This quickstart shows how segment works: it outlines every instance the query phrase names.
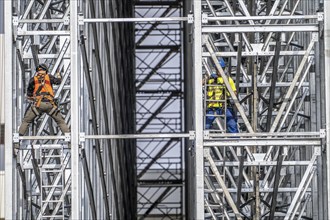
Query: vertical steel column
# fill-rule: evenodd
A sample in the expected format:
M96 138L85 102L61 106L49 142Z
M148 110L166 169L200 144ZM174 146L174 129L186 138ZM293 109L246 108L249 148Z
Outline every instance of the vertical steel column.
M6 83L4 83L5 87L5 180L6 185L5 202L5 219L15 219L15 210L16 210L14 202L15 200L12 193L15 189L14 188L14 177L15 169L13 157L13 94L12 71L13 55L12 28L12 1L4 1L4 29L5 53L6 73L4 77Z
M71 205L71 219L80 219L80 200L81 196L79 188L79 182L80 178L79 171L79 126L80 126L79 119L79 99L80 101L79 92L80 80L79 75L80 72L78 66L78 8L78 1L70 1L70 37L71 45L70 50L71 72L71 136L71 165L72 181L71 192L72 196Z
M328 65L330 62L330 0L324 0L324 55L325 69L324 73L325 77L325 99L326 97L325 104L326 124L325 129L326 127L326 145L325 147L327 155L327 201L328 219L330 219L330 189L329 185L330 181L330 65Z
M194 62L193 81L193 88L194 86L193 95L194 109L193 113L194 117L195 139L195 178L195 208L194 206L195 213L194 215L195 219L201 220L204 219L204 162L203 139L203 115L202 80L202 21L201 0L194 0L194 25L193 23L194 28L193 32L194 40L193 58Z

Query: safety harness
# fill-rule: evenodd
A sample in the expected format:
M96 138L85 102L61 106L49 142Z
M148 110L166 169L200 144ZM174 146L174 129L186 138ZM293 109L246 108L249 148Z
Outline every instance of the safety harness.
M38 73L34 78L34 83L35 85L33 93L34 98L34 106L33 104L32 109L36 115L40 115L37 109L35 108L39 108L42 101L45 102L49 102L51 103L53 107L51 111L50 110L49 115L51 115L56 111L57 107L57 106L54 100L54 94L49 75L47 74L42 73Z

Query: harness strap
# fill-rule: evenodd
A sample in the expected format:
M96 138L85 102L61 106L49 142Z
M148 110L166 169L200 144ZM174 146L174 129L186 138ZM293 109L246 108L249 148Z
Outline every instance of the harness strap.
M32 105L31 108L33 112L36 116L40 116L40 114L35 105Z
M37 90L36 90L34 94L35 96L36 101L35 104L36 107L40 107L41 100L42 102L44 98L48 100L52 105L56 105L55 104L53 100L54 98L52 94L52 93L49 92L45 86L45 76L39 75L35 77L37 77L39 86ZM46 91L40 92L44 87Z
M54 104L53 103L53 108L51 110L48 114L51 116L56 112L57 108L58 107Z
M42 98L36 98L36 101L34 106L39 107L40 107L41 99Z

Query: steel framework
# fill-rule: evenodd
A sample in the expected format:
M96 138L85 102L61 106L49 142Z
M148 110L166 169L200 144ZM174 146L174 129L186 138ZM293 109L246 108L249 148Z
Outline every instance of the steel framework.
M5 120L6 218L11 219L99 219L146 219L150 218L171 219L329 219L329 167L330 106L329 91L330 84L329 29L330 1L296 0L193 0L179 1L175 0L135 1L135 12L132 0L120 1L15 0L5 2L5 61L6 65L5 86ZM63 83L55 89L62 111L71 129L70 134L61 134L47 115L38 118L27 136L19 137L16 132L28 105L23 97L27 82L34 73L35 66L42 61L50 66L50 74L61 72ZM202 80L214 68L221 74L238 114L239 134L229 134L221 130L204 130L205 111ZM235 79L238 95L234 93L229 84L228 75ZM224 70L218 63L219 56L226 60L228 67ZM19 146L18 155L13 157L13 145ZM186 195L182 192L184 182L186 187ZM184 212L184 196L187 208ZM183 77L183 62L186 71ZM184 179L183 166L187 173ZM181 32L185 26L185 37Z
M322 122L324 108L318 104L323 99L322 90L326 86L321 79L327 75L322 68L323 57L322 53L324 16L322 3L313 1L264 1L222 0L218 1L204 0L194 2L194 22L195 106L195 116L204 114L203 97L199 96L202 92L201 73L207 75L214 66L221 75L238 113L239 134L224 133L219 130L203 130L203 120L195 121L196 140L195 145L195 171L194 176L196 192L194 219L298 219L302 218L325 219L327 214L323 212L326 204L324 194L327 189L323 184L325 180L325 153L321 149L325 135L325 128ZM234 78L238 92L237 96L229 86L228 76ZM218 62L220 56L229 64L225 71Z
M18 155L13 158L13 152L7 151L6 159L11 162L6 165L8 176L6 184L12 188L8 205L10 209L5 215L9 219L133 219L136 214L136 197L135 144L133 140L89 139L84 135L134 134L134 111L128 111L129 106L134 106L134 96L127 96L124 91L132 91L134 87L133 24L105 23L99 25L87 20L99 18L133 17L132 1L119 2L107 1L21 1L6 1L6 28L7 37L13 35L13 39L6 38L8 56L13 67L6 70L14 74L5 79L9 82L7 96L14 97L14 100L6 103L13 108L8 108L6 114L10 118L6 122L6 134L7 146L12 146L12 140L18 147ZM71 129L71 133L62 134L46 115L37 119L30 130L28 136L20 137L15 133L29 104L25 102L24 94L28 81L35 73L34 69L40 63L47 63L50 75L60 71L63 81L58 87L54 87L61 111Z

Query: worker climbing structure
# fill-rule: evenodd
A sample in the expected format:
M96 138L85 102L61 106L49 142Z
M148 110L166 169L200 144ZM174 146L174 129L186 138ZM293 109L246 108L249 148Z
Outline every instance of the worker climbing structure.
M136 212L136 175L134 167L136 162L135 150L133 141L94 138L87 135L114 134L134 134L134 111L128 112L126 106L134 106L133 97L127 100L127 94L118 92L118 85L128 91L134 81L132 72L134 68L133 55L127 48L133 48L134 42L133 23L97 26L95 22L84 22L99 17L133 17L132 11L125 4L103 1L52 1L18 0L20 1L5 1L6 33L13 38L7 38L8 72L7 95L13 98L6 100L7 109L6 116L10 119L6 122L7 128L8 145L7 160L7 181L8 190L6 215L8 219L132 219ZM26 89L30 78L35 75L36 67L41 63L47 64L50 75L56 76L58 72L62 77L62 83L53 87L58 104L59 114L65 115L65 122L70 128L70 133L63 134L46 113L34 120L25 136L18 136L18 128L27 109L32 105L26 98ZM106 98L105 88L112 93ZM120 12L116 11L117 7L126 9ZM131 28L131 35L124 36ZM118 63L118 65L107 65L107 63ZM105 48L98 41L105 42ZM114 49L113 44L121 46Z
M324 219L325 199L324 177L325 173L324 147L325 131L320 121L324 110L317 104L323 97L322 92L324 74L322 67L323 57L322 53L324 18L323 5L312 1L226 1L195 1L194 8L195 21L201 21L195 25L194 41L195 51L194 55L195 77L200 72L210 76L210 70L214 67L222 78L238 116L239 133L231 134L218 124L217 129L205 130L203 121L195 121L196 131L196 153L196 168L195 177L197 193L196 197L197 219L298 219L303 218ZM206 106L209 101L204 94L204 100L196 98L195 115L205 114ZM195 82L195 97L202 91L200 75ZM230 85L229 75L236 82L237 96ZM220 58L226 60L228 66L225 70L219 63Z
M330 214L329 164L330 130L330 59L329 54L330 0L124 0L120 1L92 0L4 0L6 68L5 81L5 129L6 219L255 219L328 219ZM19 136L18 129L27 110L33 104L25 98L29 79L35 75L37 66L42 63L46 64L50 75L61 75L62 83L53 87L59 110L70 129L70 133L62 133L56 123L46 114L37 117L24 136ZM233 115L238 132L229 129L227 110ZM214 96L213 91L217 91L220 96ZM205 121L213 116L215 120Z
M16 218L25 219L64 219L69 217L71 212L69 204L71 199L70 195L71 185L71 157L69 147L70 137L60 133L49 118L47 114L38 116L28 131L30 137L35 135L36 139L25 139L16 134L18 127L13 128L14 132L13 138L17 177L13 183L14 190L13 199L15 206ZM13 116L15 120L15 127L19 125L27 109L34 104L25 99L25 94L30 77L34 76L36 67L41 63L46 63L51 66L49 73L54 76L57 71L62 74L62 83L55 88L55 98L59 100L59 107L62 114L66 116L65 121L70 124L70 64L69 59L70 35L69 31L65 30L69 23L68 19L69 9L64 7L65 3L52 4L50 0L42 4L38 4L33 1L27 2L17 1L14 7L17 13L12 16L13 38L14 58L13 65L17 68L13 68L13 90L16 94L13 103L16 110ZM54 136L50 141L47 136Z

